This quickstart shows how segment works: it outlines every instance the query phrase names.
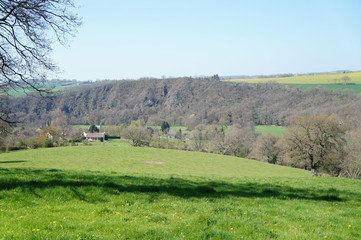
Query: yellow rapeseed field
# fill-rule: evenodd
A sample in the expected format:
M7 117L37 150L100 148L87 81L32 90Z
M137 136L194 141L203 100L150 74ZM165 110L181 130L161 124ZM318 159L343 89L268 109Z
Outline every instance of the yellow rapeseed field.
M306 75L290 77L274 78L267 78L245 79L239 79L223 80L230 82L242 82L257 83L273 81L284 84L326 84L343 83L345 82L341 79L346 76L351 79L346 83L352 83L361 84L361 72L351 72L349 73L328 73L322 74Z

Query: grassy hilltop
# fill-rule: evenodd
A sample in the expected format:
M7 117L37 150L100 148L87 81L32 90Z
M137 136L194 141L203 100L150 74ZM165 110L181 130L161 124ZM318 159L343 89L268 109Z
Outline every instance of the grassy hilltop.
M103 145L29 150L0 154L0 239L7 239L327 239L360 239L361 193L359 180L324 177L312 178L307 171L272 165L245 159L203 153L145 148L133 148L113 140Z
M361 84L361 72L351 72L349 73L329 73L317 74L303 75L290 77L268 78L259 78L241 79L237 79L225 80L223 81L236 82L242 82L257 83L273 81L284 84L325 84L342 83L341 78L347 75L350 79L349 83Z
M179 176L213 177L222 178L253 177L271 177L275 176L290 177L305 177L310 176L309 172L298 169L271 165L252 160L228 156L188 151L184 151L141 147L137 148L128 146L116 140L104 144L96 142L96 146L88 146L53 148L49 149L44 148L28 151L22 151L0 154L0 163L2 168L24 168L51 169L91 171L99 171L107 173L112 172L123 174L159 174Z
M292 87L297 87L308 88L317 86L326 88L331 89L338 89L351 90L357 93L361 93L361 72L351 72L347 73L332 73L314 74L304 75L289 77L267 78L257 78L241 79L237 79L223 80L229 82L242 82L255 83L276 82L288 85ZM350 79L346 82L342 81L342 77L347 77Z

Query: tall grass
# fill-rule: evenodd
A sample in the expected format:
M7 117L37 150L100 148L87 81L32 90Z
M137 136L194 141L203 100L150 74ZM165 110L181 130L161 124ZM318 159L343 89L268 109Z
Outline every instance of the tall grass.
M275 126L255 126L255 129L256 133L268 133L272 134L276 136L280 136L281 135L286 131L287 127Z

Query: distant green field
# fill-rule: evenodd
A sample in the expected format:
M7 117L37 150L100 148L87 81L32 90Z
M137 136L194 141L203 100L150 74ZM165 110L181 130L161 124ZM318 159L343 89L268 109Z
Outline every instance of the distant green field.
M255 126L255 129L256 133L269 133L278 136L282 135L285 131L286 131L287 127L275 126Z
M8 95L13 96L19 96L24 95L28 93L34 92L34 89L28 88L26 89L19 89L17 90L13 89L7 92ZM77 85L73 84L75 85L58 86L46 86L42 89L47 89L52 91L53 92L57 92L65 90L67 88L77 86Z
M311 239L361 239L361 197L360 180L325 177L312 178L309 172L302 170L268 164L251 160L212 154L182 151L131 147L118 140L113 140L103 144L46 149L27 150L0 154L0 239L92 239L142 239L146 240L167 239Z
M80 128L84 130L88 130L90 126L91 125L71 125L71 127L76 128Z
M340 84L287 84L288 86L293 87L301 87L307 89L313 87L321 87L334 90L347 90L356 93L361 93L361 84L348 85Z
M292 77L274 78L266 78L244 79L235 79L225 80L223 81L234 82L242 82L257 83L273 81L284 84L329 84L340 83L340 81L335 82L335 79L340 79L345 76L347 76L351 78L350 84L351 83L361 84L361 72L351 72L349 73L329 73L323 74L305 75ZM335 84L336 86L340 84Z
M182 134L185 134L189 132L190 131L188 131L186 126L170 126L170 130L175 131L179 131L180 128L182 132ZM152 128L157 129L161 129L161 127L159 126L149 126Z

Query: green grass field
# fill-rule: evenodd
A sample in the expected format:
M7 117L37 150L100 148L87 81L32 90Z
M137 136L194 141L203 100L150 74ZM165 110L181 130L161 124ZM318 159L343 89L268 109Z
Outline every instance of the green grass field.
M0 154L0 239L253 239L361 239L361 197L360 180L324 177L312 178L310 173L302 170L272 165L251 160L212 154L182 151L145 148L134 148L114 140L104 144L46 149L27 150Z
M24 89L16 89L18 90L13 89L7 92L8 95L13 96L19 96L24 95L28 93L34 92L34 89L28 88ZM56 92L58 92L66 90L68 88L78 86L74 84L73 85L59 86L54 86L56 87L49 85L46 86L42 89L46 89L50 90L55 93Z
M301 177L309 176L308 172L296 169L270 165L261 162L245 159L220 155L188 151L164 150L153 148L135 148L116 140L104 144L99 142L92 146L78 146L46 149L46 148L24 151L20 151L0 154L0 159L1 167L60 169L65 170L83 170L110 172L115 172L125 174L154 174L165 173L169 175L211 177L232 177L245 176L250 177L254 176L261 177L281 176L290 177L290 176ZM142 162L160 162L165 164L145 164Z
M275 126L255 126L255 129L256 133L268 133L272 134L276 136L280 136L281 135L286 131L287 127Z
M76 128L80 128L84 130L85 131L89 129L90 125L71 125L71 127Z
M313 87L320 87L329 89L334 90L345 90L356 93L361 93L361 84L348 85L338 84L287 84L288 86L293 87L300 87L306 89Z

